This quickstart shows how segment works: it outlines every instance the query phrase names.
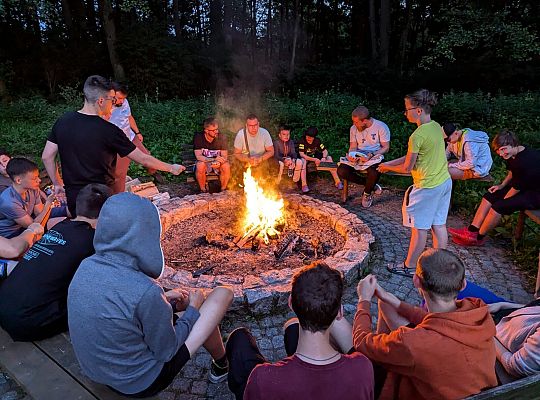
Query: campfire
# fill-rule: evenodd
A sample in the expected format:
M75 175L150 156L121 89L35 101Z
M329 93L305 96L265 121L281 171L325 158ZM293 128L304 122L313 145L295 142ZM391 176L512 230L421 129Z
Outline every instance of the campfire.
M269 244L271 239L275 239L279 238L281 231L285 225L284 212L284 203L282 198L278 198L278 195L262 188L251 174L251 169L249 168L244 174L245 207L246 205L245 219L243 224L244 230L243 234L236 237L233 242L240 248L250 241L262 240L265 244Z

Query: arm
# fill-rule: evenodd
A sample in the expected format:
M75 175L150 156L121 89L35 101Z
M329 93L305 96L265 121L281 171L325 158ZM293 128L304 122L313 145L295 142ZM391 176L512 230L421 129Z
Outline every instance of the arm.
M197 161L205 162L209 161L213 161L213 159L206 157L202 155L202 149L197 149L199 150L194 150L195 157Z
M16 237L11 239L7 239L3 237L0 237L0 257L9 259L13 259L18 257L28 249L43 233L43 227L38 224L32 224L26 229L20 235Z
M508 351L495 336L495 345L497 358L505 368L507 372L515 376L525 376L534 374L540 372L540 326L533 334L528 337L522 347L514 353Z
M148 154L143 153L140 149L137 148L127 155L127 157L136 162L148 168L151 168L166 172L169 172L178 175L186 169L182 165L174 164L170 164L163 162Z
M52 142L47 141L44 149L42 153L42 160L48 174L56 190L57 186L59 188L63 187L64 184L59 174L56 163L55 159L58 152L58 145Z
M348 153L349 153L353 151L356 151L357 149L357 145L356 141L351 141L349 142L349 146Z
M249 155L243 153L241 148L234 147L234 155L236 158L238 160L245 163L249 163Z
M143 141L143 137L141 133L140 135L140 131L133 116L131 115L128 117L129 121L130 127L137 136L137 137L141 142Z
M169 361L176 353L181 346L186 340L193 326L199 317L199 313L196 308L188 306L183 315L177 320L174 326L172 322L172 308L165 296L161 288L156 285L149 288L141 299L136 309L135 314L140 323L144 341L156 359L165 362Z
M264 161L269 159L273 157L274 153L274 148L272 144L271 146L269 146L265 147L265 152L262 156L262 160Z
M406 158L406 156L402 156L402 157L396 159L383 163L386 166L393 166L403 164Z
M411 305L407 303L402 301L393 294L387 291L378 284L376 291L376 296L382 301L390 305L402 316L412 323L418 325L424 318L427 313L423 308L417 307Z
M464 146L463 151L464 155L464 159L463 161L459 161L459 160L455 163L452 164L452 167L462 170L466 170L473 169L474 165L474 156L471 150L470 142L466 142Z
M373 153L373 155L382 155L388 152L390 147L390 143L388 142L381 142L381 148Z
M388 165L388 163L383 163L379 168L379 172L394 172L398 173L409 174L413 168L415 164L417 159L418 153L412 153L408 152L403 163L401 164Z
M492 314L504 309L516 309L524 307L524 304L520 304L508 302L496 302L498 303L494 303L488 304L488 309L491 314Z

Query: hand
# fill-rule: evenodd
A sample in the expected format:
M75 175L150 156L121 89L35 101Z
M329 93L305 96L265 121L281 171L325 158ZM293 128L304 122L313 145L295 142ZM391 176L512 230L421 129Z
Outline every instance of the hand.
M192 290L189 294L189 305L197 309L198 310L201 306L203 303L205 299L205 297L201 289L194 289L196 290Z
M378 172L383 173L389 172L391 170L384 164L380 164L378 168L377 169Z
M357 161L358 160L354 157L350 156L350 154L347 154L346 157L348 161L353 163Z
M56 200L56 196L55 193L51 193L47 198L46 200L46 204L50 205Z
M220 168L221 164L219 161L216 160L212 162L211 165L212 168L216 169Z
M216 161L220 163L221 164L223 164L227 162L227 159L226 158L221 156L217 156L216 159Z
M174 175L178 175L184 171L185 171L186 168L182 165L178 164L173 164L169 172L173 174Z
M360 162L364 163L368 161L371 158L368 156L360 156L359 158Z
M378 284L375 275L369 274L358 283L357 289L357 293L359 298L359 302L362 301L371 301L372 297L373 297Z
M31 223L26 229L32 232L34 235L39 236L43 235L44 231L44 227L39 223Z
M503 189L504 186L502 185L495 185L488 188L488 192L493 193L499 190Z
M136 133L136 136L141 143L143 142L143 138L142 134L138 133L137 135Z
M65 190L63 184L54 184L54 193L59 201L66 201L66 195Z
M167 292L165 292L165 296L168 301L171 302L171 300L176 300L175 305L175 311L173 308L173 312L178 311L184 311L187 307L189 303L189 292L183 289L177 288L178 289L173 289Z
M316 159L314 160L316 161L314 161L317 167L320 165L321 161L322 160Z

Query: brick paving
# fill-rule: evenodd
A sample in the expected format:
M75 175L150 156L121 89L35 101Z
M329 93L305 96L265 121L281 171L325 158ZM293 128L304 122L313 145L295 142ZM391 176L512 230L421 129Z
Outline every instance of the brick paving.
M406 256L409 240L409 230L401 225L401 202L404 191L395 189L386 189L381 196L376 196L373 206L368 209L363 209L360 204L361 188L351 184L350 195L354 198L344 207L359 216L371 229L376 239L373 245L369 267L378 278L382 286L404 300L416 304L421 301L410 279L388 273L385 268L387 263L403 261ZM511 301L526 303L533 297L526 289L525 278L504 252L505 243L489 239L488 243L480 248L468 248L458 247L450 243L449 249L457 253L467 266L467 278L488 288ZM206 351L200 349L186 365L170 386L158 396L164 400L233 399L233 395L229 392L226 383L214 384L209 383L208 376L210 357ZM222 334L227 334L237 327L244 326L252 331L264 356L271 361L279 360L285 356L282 333L282 325L293 313L285 315L271 315L257 319L241 314L227 315L222 325ZM0 371L0 400L21 400L25 395L8 376ZM326 201L339 202L339 193L327 181L320 179L317 183L311 184L313 196ZM351 321L355 310L357 300L354 287L348 287L344 297L345 316ZM451 214L447 224L452 227L462 226L466 222Z

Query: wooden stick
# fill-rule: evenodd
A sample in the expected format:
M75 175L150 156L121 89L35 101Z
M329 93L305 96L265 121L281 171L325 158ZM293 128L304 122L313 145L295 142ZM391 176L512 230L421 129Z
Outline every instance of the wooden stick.
M240 240L236 243L235 244L240 248L242 248L250 239L254 238L259 234L262 229L263 228L259 225L252 227L248 232L244 234Z

